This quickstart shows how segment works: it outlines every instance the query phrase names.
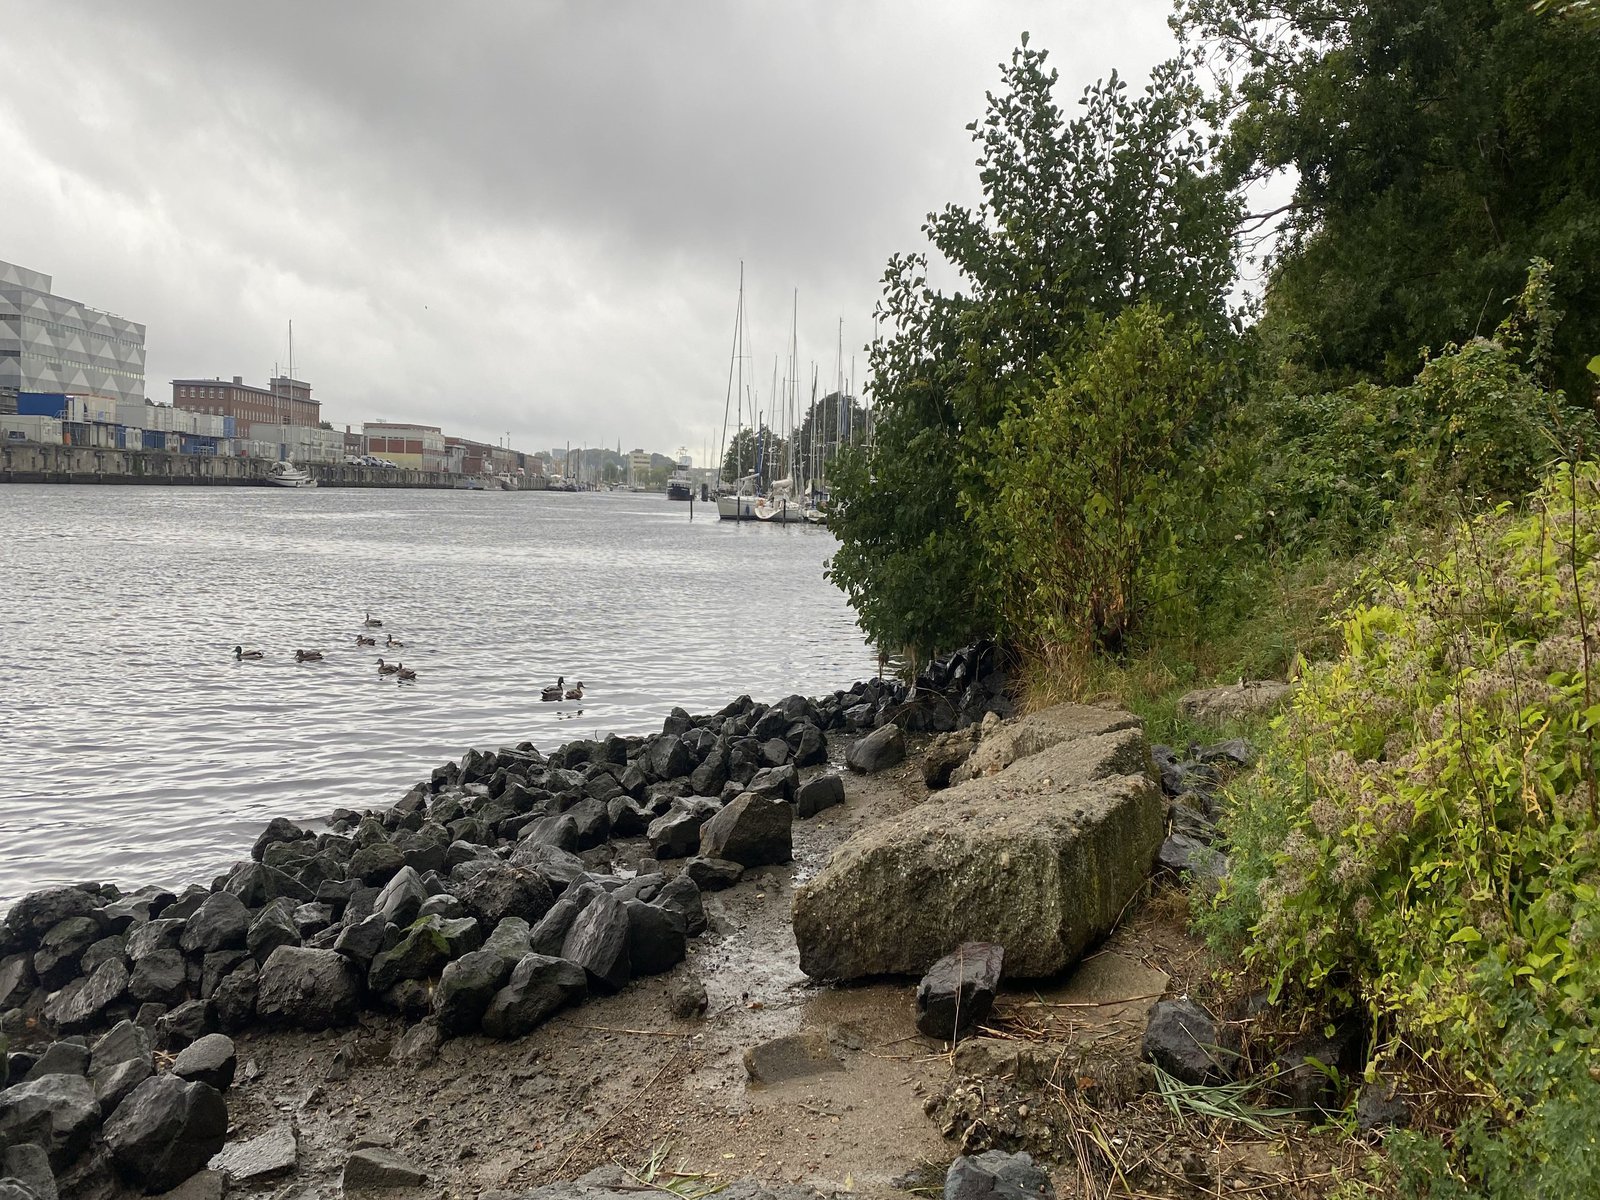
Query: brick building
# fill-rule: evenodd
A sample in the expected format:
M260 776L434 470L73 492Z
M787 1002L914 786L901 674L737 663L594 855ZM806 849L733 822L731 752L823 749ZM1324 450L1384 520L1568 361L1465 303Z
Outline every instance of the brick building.
M320 402L312 400L310 385L281 376L275 378L264 388L245 384L241 376L234 376L230 383L219 378L172 380L174 408L234 418L242 427L257 423L316 427L321 423Z

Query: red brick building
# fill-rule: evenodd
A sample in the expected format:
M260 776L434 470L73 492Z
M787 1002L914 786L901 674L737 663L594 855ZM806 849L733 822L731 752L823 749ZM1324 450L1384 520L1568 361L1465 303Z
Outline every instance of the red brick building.
M236 376L229 382L219 379L181 379L172 381L174 407L186 411L232 417L243 426L256 423L317 427L321 423L320 402L311 399L311 387L306 383L280 376L271 380L268 387L262 388L244 384L242 377Z

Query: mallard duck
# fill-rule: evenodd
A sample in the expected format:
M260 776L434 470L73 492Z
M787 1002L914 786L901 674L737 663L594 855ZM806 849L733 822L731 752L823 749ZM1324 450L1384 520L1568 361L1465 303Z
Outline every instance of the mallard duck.
M381 628L383 624L381 620L373 618L368 610L365 616L364 625L369 628Z
M578 681L574 688L566 690L564 698L569 701L582 700L584 685L582 681Z
M246 651L240 646L236 645L234 652L236 660L259 660L264 657L263 652L259 650L252 650Z
M541 700L547 702L561 701L565 693L565 682L564 677L559 677L555 685L544 687L541 693Z
M389 664L380 656L377 660L379 675L389 675L398 673L401 668L399 664Z
M324 657L323 653L318 650L314 650L296 649L295 656L297 662L311 662L322 661Z
M367 646L371 647L376 645L376 638L366 635L356 634L355 639L357 646Z
M386 648L404 648L404 643L396 638L391 634L386 635Z
M396 672L396 676L398 680L403 681L414 680L417 676L417 672L413 669L405 668L401 662Z

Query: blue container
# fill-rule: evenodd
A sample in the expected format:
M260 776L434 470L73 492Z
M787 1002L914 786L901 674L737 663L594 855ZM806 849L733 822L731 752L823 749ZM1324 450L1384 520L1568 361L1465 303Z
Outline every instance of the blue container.
M60 419L64 418L67 406L67 398L65 394L19 392L17 396L17 415L45 416Z
M236 418L229 416L224 416L223 421L223 436L227 438L232 438L236 436Z

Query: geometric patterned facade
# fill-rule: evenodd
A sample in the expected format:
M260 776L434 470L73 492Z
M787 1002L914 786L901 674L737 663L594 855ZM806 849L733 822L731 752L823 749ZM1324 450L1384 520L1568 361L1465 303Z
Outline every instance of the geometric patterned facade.
M112 401L145 401L145 326L52 294L52 277L0 260L0 412L15 411L18 391L98 396Z

